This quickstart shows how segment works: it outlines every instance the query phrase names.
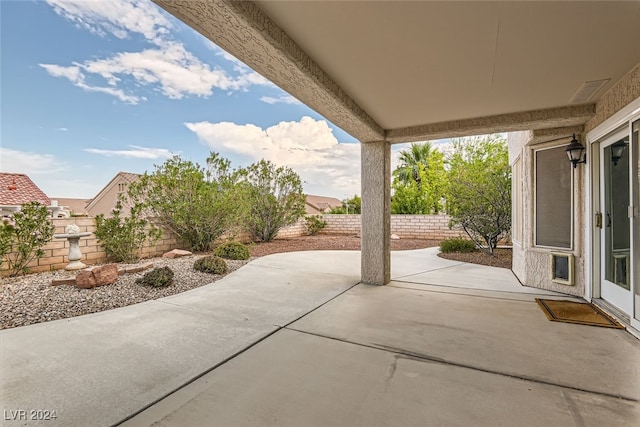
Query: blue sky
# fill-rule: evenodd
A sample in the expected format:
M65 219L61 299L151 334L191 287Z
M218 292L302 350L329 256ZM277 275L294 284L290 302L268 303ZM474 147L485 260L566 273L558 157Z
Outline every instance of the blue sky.
M90 0L3 1L1 5L1 117L0 170L27 174L50 197L92 198L119 171L144 173L174 154L202 164L211 150L230 158L234 167L245 166L262 158L293 168L305 182L305 192L343 198L360 192L360 146L354 139L149 1L143 0Z

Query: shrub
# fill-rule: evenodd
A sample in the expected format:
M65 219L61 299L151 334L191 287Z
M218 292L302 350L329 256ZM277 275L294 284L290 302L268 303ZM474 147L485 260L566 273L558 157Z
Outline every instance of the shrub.
M254 239L261 241L270 241L274 239L280 229L286 226L294 224L304 215L306 198L303 192L302 182L298 174L288 167L278 167L270 161L260 160L242 171L246 198L250 208L246 223L247 229Z
M26 273L30 270L27 266L32 260L41 258L44 254L42 247L52 239L54 227L49 220L49 215L46 207L36 202L30 202L21 206L21 210L16 212L13 216L13 225L3 221L0 240L0 251L6 251L4 259L7 263L11 278Z
M248 248L243 244L239 242L232 242L227 242L220 245L214 250L214 255L223 258L233 260L247 260L250 256Z
M140 180L130 185L127 195L130 201L143 203L149 216L154 218L157 224L177 234L181 240L187 243L192 251L210 251L218 238L224 233L243 223L248 209L244 192L239 189L236 181L239 175L230 169L230 161L211 151L204 167L176 156L166 160L164 164L157 166L153 173L143 175Z
M95 234L99 243L103 248L107 256L116 262L136 262L140 257L140 252L145 240L154 241L161 237L161 232L158 228L151 226L149 230L144 231L148 224L147 220L140 217L141 211L141 205L137 205L131 208L129 216L124 218L120 216L122 205L121 201L117 201L116 206L112 211L112 216L106 219L102 213L95 217Z
M0 268L5 261L5 256L11 251L13 238L14 229L13 225L8 218L3 218L0 224Z
M322 216L318 215L311 216L307 216L305 220L306 224L306 228L310 235L315 235L322 229L326 227L327 223Z
M199 259L194 263L194 268L198 271L212 274L216 274L221 275L226 273L228 269L226 263L222 258L215 256L206 256Z
M171 285L173 281L174 276L174 272L167 266L159 268L156 268L148 272L142 277L137 279L135 283L154 287L165 287Z
M450 226L460 226L480 250L492 255L500 240L509 234L511 227L511 167L509 166L507 142L496 135L453 140L453 153L449 160L449 193L447 198L448 212L451 218Z
M458 237L460 238L451 238L440 241L440 251L444 253L455 252L463 252L461 253L476 252L476 246L474 242L470 240L465 239Z

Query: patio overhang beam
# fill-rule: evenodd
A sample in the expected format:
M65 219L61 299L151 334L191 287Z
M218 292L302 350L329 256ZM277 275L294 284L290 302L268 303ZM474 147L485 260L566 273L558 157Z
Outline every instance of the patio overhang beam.
M533 130L532 134L533 138L531 140L527 145L533 145L548 142L569 138L574 134L579 135L584 133L585 127L584 125L576 125L578 126L573 126L554 128Z
M595 115L595 103L579 105L512 113L469 119L455 120L398 129L393 129L386 132L386 141L393 143L401 143L486 134L503 132L546 129L551 128L561 128L582 125Z
M384 140L384 129L351 98L294 41L253 2L249 1L217 0L152 0L158 5L231 54L240 59L251 68L362 142L377 141Z

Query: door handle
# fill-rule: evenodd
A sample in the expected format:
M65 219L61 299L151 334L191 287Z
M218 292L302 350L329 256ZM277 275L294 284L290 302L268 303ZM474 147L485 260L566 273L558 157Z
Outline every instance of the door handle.
M612 221L611 220L611 216L609 212L607 212L606 215L607 218L606 227L610 228L611 226Z
M602 213L599 213L599 212L595 214L595 226L598 228L602 228Z

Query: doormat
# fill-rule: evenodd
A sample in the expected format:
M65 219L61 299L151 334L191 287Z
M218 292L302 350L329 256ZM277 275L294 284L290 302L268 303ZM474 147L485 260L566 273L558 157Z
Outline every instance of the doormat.
M599 308L591 303L585 303L563 300L558 300L540 299L536 298L536 301L543 311L549 320L554 321L577 324L603 327L620 329L624 329L624 327Z

